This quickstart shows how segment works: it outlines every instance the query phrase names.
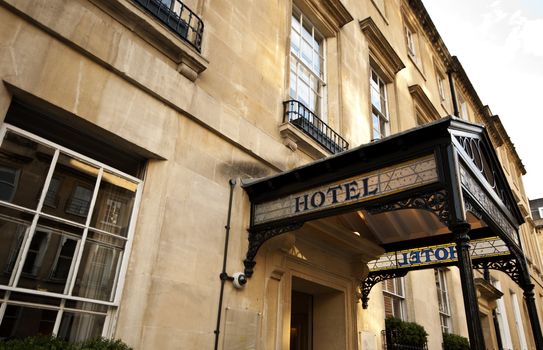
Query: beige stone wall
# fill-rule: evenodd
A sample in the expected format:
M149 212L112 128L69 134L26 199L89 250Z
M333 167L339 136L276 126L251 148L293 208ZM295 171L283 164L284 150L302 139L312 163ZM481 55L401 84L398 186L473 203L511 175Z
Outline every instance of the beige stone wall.
M30 94L44 105L51 104L124 139L153 155L147 165L144 190L124 292L113 334L138 349L211 348L213 344L229 193L228 179L236 179L227 272L242 271L250 209L247 196L239 186L239 179L262 177L312 161L312 157L299 150L294 152L285 147L278 128L283 118L283 101L288 98L288 64L291 2L274 0L249 1L203 0L186 2L204 19L205 29L201 55L186 47L152 19L147 19L154 30L151 39L102 1L64 0L33 1L21 0L1 0L0 13L0 114L3 118L13 96L23 99ZM338 346L356 350L361 343L380 350L384 320L382 293L378 285L372 292L370 309L364 311L355 297L360 271L352 271L352 263L302 239L286 240L266 245L257 257L255 274L244 292L226 284L221 344L225 344L225 335L240 336L228 326L229 320L237 320L256 336L258 349L286 348L288 343L289 295L293 276L318 282L345 296L345 313L340 316L345 331ZM342 1L354 19L327 41L328 108L329 124L354 147L371 140L371 114L368 83L370 70L368 42L357 21L371 16L405 65L388 89L392 133L416 126L415 106L409 87L418 84L442 116L452 113L450 97L441 104L437 88L436 70L446 66L416 21L421 60L418 64L407 54L403 23L405 16L413 16L404 1L386 1L384 16L371 1ZM409 274L407 288L409 320L423 324L430 334L430 349L439 348L441 336L433 270ZM453 332L467 336L458 274L450 273ZM169 50L184 50L205 68L193 82L180 72L182 66ZM113 4L144 18L148 16L127 0L112 0ZM480 121L470 100L470 121ZM333 308L338 299L331 298L322 308ZM156 39L174 42L165 46L158 45ZM504 281L503 288L516 288Z

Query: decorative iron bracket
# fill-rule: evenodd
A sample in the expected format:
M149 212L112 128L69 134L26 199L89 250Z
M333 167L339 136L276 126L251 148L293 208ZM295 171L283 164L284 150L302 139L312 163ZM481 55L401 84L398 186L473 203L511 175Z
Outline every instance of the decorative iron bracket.
M477 219L482 220L483 218L483 212L475 205L473 203L469 196L464 196L464 201L465 211L468 212L468 211L474 215Z
M419 194L419 195L395 202L391 203L387 203L379 206L371 207L366 209L369 213L374 214L404 209L420 209L433 212L444 225L448 227L450 219L447 191L441 190L436 192Z
M524 280L522 267L521 267L517 258L507 257L507 258L495 260L484 260L482 261L474 260L472 265L474 269L492 269L501 271L509 275L512 280L522 287L525 281Z
M370 272L366 278L362 282L360 286L361 291L361 295L362 305L365 310L368 306L369 296L370 292L374 285L385 280L394 278L399 277L403 277L407 274L408 270L392 270L394 271L386 270L381 271Z
M281 234L292 231L298 229L302 227L304 223L302 222L298 222L291 224L274 228L256 231L250 231L248 239L249 241L248 249L244 263L245 268L244 272L247 277L252 277L254 267L256 263L254 260L259 249L263 243L272 238Z

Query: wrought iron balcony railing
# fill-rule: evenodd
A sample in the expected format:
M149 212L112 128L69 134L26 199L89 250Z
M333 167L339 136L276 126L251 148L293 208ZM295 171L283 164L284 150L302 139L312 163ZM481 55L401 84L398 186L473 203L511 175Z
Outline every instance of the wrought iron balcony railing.
M343 138L318 117L303 104L301 102L294 100L289 100L283 103L285 112L283 122L288 122L292 124L319 143L319 144L332 153L338 153L347 149L348 149L348 142Z
M179 0L132 0L134 1L157 18L171 30L193 47L200 53L204 24L201 19L191 10L187 7Z

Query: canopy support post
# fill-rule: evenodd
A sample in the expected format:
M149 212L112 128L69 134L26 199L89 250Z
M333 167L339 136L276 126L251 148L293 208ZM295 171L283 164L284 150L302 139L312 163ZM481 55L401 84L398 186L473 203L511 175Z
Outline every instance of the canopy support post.
M469 244L470 238L468 234L471 227L466 221L461 223L453 224L450 228L455 237L458 260L458 264L461 280L463 296L469 336L470 344L472 350L485 350L485 346L481 322L479 314L478 303L473 275L472 263L469 251Z
M539 320L536 307L533 289L535 284L529 283L523 287L524 295L528 311L531 326L535 344L537 349L543 349L543 337Z

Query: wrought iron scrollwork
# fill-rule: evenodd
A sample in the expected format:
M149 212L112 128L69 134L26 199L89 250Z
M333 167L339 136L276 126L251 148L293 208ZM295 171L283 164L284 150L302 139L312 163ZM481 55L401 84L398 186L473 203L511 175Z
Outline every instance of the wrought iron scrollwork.
M455 137L458 141L463 149L477 169L483 176L487 182L509 210L512 211L513 204L508 199L505 193L505 189L503 181L499 177L494 164L490 158L489 152L483 141L481 139L477 138L456 135Z
M520 286L523 286L525 281L524 281L522 268L519 263L517 259L509 257L509 258L490 261L486 260L481 261L475 260L473 262L473 269L492 269L501 271L505 273L510 276L510 278Z
M464 203L466 212L468 211L470 212L476 217L480 220L483 218L483 214L481 210L470 201L469 199L465 198L464 199Z
M376 214L384 212L405 209L420 209L433 212L445 226L449 226L450 217L449 213L448 198L446 190L441 190L435 192L422 194L392 203L388 203L378 206L367 208L367 211L372 214Z
M385 280L405 276L409 270L399 270L389 271L385 270L383 271L373 272L368 275L362 282L360 286L361 291L361 295L362 305L365 310L368 306L369 294L374 285Z
M259 249L263 243L270 239L283 233L289 232L298 229L302 227L304 223L302 222L297 222L297 223L269 229L265 230L253 231L249 233L249 245L248 249L244 263L245 268L244 272L246 276L251 277L253 273L253 269L255 265L254 259Z

